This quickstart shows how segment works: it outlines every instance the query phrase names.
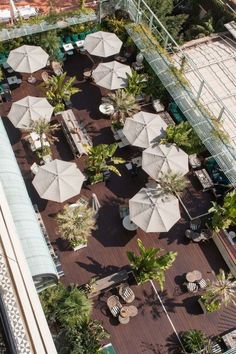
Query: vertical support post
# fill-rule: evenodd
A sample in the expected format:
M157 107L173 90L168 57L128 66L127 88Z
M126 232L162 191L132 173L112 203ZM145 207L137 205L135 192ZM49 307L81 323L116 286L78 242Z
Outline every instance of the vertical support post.
M149 21L149 30L152 31L153 21L153 17L154 19L153 14L151 14Z
M196 99L197 97L197 100L200 98L201 94L203 88L205 83L203 79L200 84L199 90L198 91Z
M136 16L135 22L138 23L140 22L140 10L141 0L138 0L138 2L136 10L137 11Z
M218 121L220 121L224 112L225 108L226 107L222 107L218 117Z
M167 35L166 35L164 43L164 48L166 49L168 45L168 39L169 39Z

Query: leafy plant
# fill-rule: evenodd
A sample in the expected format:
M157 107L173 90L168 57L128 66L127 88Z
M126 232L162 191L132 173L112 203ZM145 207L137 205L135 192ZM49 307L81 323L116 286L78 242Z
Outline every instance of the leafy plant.
M204 334L201 330L190 330L183 332L181 336L181 340L185 349L187 353L198 353L205 348L208 344L208 340Z
M234 277L231 273L225 274L224 270L220 269L219 273L215 276L215 280L209 281L207 286L205 289L205 293L200 297L206 307L207 311L211 312L219 309L223 306L227 306L230 304L236 305L236 281Z
M113 157L114 154L117 148L117 144L112 144L108 145L104 144L101 144L96 146L88 148L88 154L87 167L86 169L89 175L91 183L95 183L103 178L103 172L108 171L113 172L119 176L121 175L118 169L114 165L122 164L126 161L121 158L117 157Z
M145 248L141 240L138 238L138 246L140 255L135 255L135 253L130 251L126 253L131 265L131 267L137 280L138 284L142 284L149 280L156 280L159 284L162 291L163 289L165 278L165 271L171 267L177 255L177 252L168 252L162 255L159 254L164 250L157 248Z
M0 68L0 80L1 82L4 78L3 70Z
M127 34L125 28L126 23L127 25L127 20L123 19L124 18L118 19L117 18L113 16L105 19L105 23L107 28L110 32L114 33L123 41L121 42L125 42L127 38Z
M144 74L140 74L138 73L134 70L132 70L132 74L131 75L127 74L127 78L128 82L126 89L125 87L125 92L135 97L139 96L144 90L146 88L147 84L147 76Z
M73 85L76 79L76 77L72 77L68 79L66 79L66 77L67 73L65 71L64 73L58 76L51 76L47 81L42 84L42 86L46 88L46 96L49 101L54 107L58 107L59 104L61 109L63 104L63 110L64 108L64 101L66 101L70 100L71 96L79 92L81 90L77 89L79 88L73 87Z
M140 110L140 106L136 103L135 98L134 96L126 92L125 91L125 90L120 89L113 93L108 94L108 96L103 98L103 101L112 104L115 112L112 118L116 121L121 121L119 122L124 123L126 118L131 116L138 112Z
M74 327L70 328L68 327L65 334L66 342L71 344L71 349L70 353L77 354L87 354L98 353L98 351L101 347L101 343L104 339L109 338L109 335L98 321L90 319L89 320L79 323Z
M83 204L78 200L78 206L65 205L63 209L57 216L57 221L61 235L62 238L69 241L70 245L73 247L86 244L89 237L92 231L96 229L96 224L95 213L92 208L88 206Z
M230 191L232 192L227 193L225 197L224 198L223 204L222 206L215 202L211 202L213 206L209 209L210 214L212 211L213 215L211 221L211 226L214 231L218 232L222 229L226 229L231 225L235 225L236 223L236 190Z
M161 141L162 144L170 143L174 143L179 147L183 149L186 153L190 154L197 153L203 150L203 146L201 141L191 126L188 122L181 122L180 124L176 125L171 124L167 128L165 133L166 135Z
M157 183L158 183L165 194L173 194L171 195L179 194L184 191L188 184L188 182L185 176L179 173L171 172L167 172L169 173L162 173L157 181Z

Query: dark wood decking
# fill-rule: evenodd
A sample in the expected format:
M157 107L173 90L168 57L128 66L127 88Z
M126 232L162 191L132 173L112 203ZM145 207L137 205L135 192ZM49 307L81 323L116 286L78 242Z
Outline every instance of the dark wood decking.
M61 280L66 284L74 283L83 284L93 276L103 277L124 268L129 268L126 254L127 250L137 250L137 238L141 238L145 246L153 246L160 247L168 251L177 251L178 255L173 267L167 271L165 289L161 296L170 317L178 332L192 328L201 329L209 335L217 335L231 328L236 326L236 319L235 312L231 309L208 315L202 315L197 300L197 296L188 294L183 286L185 272L198 268L203 274L204 278L212 278L212 270L218 272L219 268L227 268L221 256L212 241L202 244L189 243L184 234L189 225L189 221L184 211L181 210L182 219L167 234L147 234L140 229L136 232L128 232L122 226L118 211L118 198L130 198L144 185L146 178L145 173L140 169L137 177L132 177L125 167L121 166L122 177L112 176L106 186L102 183L81 190L81 195L89 197L92 192L96 193L102 206L99 213L98 227L89 240L88 247L77 252L70 251L59 237L56 226L55 215L61 209L63 205L40 199L32 185L32 178L29 167L35 160L26 143L22 142L20 132L10 124L8 119L4 117L4 123L8 132L15 154L27 187L32 203L37 203L41 212L53 245L59 252L65 275ZM136 296L134 303L139 307L138 317L133 318L128 325L118 325L117 321L107 312L106 301L108 293L104 294L94 302L94 309L93 316L103 322L105 327L111 335L111 340L118 354L162 353L179 353L180 349L176 349L177 339L168 319L155 295L149 283L142 286L132 286ZM110 121L100 114L98 109L103 91L95 85L88 83L77 84L83 90L72 98L75 113L80 121L85 122L95 144L113 142L113 137L110 128ZM202 193L196 180L190 175L191 184L183 199L193 217L204 213L208 210L210 203L210 197L208 193ZM65 64L65 68L70 75L77 75L78 82L82 80L83 69L92 65L85 55L78 55L69 59ZM73 161L73 156L62 132L58 133L60 140L53 148L54 157L69 161ZM42 95L37 87L23 82L20 88L13 91L13 100L17 100L29 94L37 96ZM135 148L129 147L117 152L118 155L129 158L138 152ZM0 114L5 117L11 105L7 104L0 106ZM75 160L82 170L84 166L84 158ZM71 201L78 199L74 197Z

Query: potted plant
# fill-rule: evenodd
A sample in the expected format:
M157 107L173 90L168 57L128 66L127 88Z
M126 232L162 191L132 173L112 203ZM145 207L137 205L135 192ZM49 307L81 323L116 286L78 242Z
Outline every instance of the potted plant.
M87 205L83 204L78 199L78 202L72 205L65 205L63 209L57 216L57 221L60 234L61 232L61 237L69 242L69 244L73 249L75 251L87 246L87 242L90 235L92 231L96 229L95 211Z
M128 80L127 87L123 90L127 93L135 97L136 101L138 101L142 95L142 94L148 83L147 80L147 76L144 74L140 74L138 73L134 70L132 70L132 74L131 75L127 74L127 82Z
M105 144L101 144L96 146L88 148L88 157L86 170L90 183L93 184L100 182L104 180L104 174L107 170L113 172L119 176L121 175L118 169L114 165L122 164L126 161L121 158L113 156L117 148L117 144L111 144L109 145Z
M163 251L162 249L158 248L145 248L141 240L138 238L138 246L140 255L135 255L135 253L130 251L127 254L129 260L135 277L138 284L142 284L150 280L156 280L159 284L162 291L163 289L165 278L165 271L171 267L177 255L177 252L168 252L164 254L160 255Z
M206 351L208 344L209 341L201 330L190 330L183 332L181 335L181 339L185 352L189 354L199 354L204 353L204 354L208 353Z
M135 97L124 90L120 89L113 93L108 94L108 96L103 98L103 101L106 102L110 103L114 108L114 113L111 120L121 122L119 123L124 124L126 118L131 116L138 112L140 110L140 106L136 103Z
M225 274L224 270L220 268L219 274L215 276L215 280L211 281L208 281L208 284L203 294L198 301L199 301L200 305L205 313L208 313L216 311L227 305L232 304L236 305L236 281L231 273Z
M218 232L222 229L226 229L231 225L236 225L236 191L234 188L234 190L226 194L224 198L223 205L219 205L218 203L214 202L212 202L213 206L208 211L213 213L213 215L211 221L211 226L212 230Z
M165 194L170 194L172 195L181 194L187 186L188 185L188 181L185 176L184 176L180 173L171 171L171 172L164 173L160 174L160 176L157 181L157 182Z

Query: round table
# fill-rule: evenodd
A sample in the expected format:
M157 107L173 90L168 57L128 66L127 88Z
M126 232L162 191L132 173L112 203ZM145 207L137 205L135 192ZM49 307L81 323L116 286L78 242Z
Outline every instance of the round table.
M102 103L99 107L99 111L105 115L112 115L114 112L114 108L112 104L106 103Z
M133 231L137 230L138 226L130 220L130 216L128 215L126 216L125 216L122 222L123 225L125 229L130 230L128 231Z
M128 313L130 317L134 317L138 314L138 310L136 306L132 305L131 304L128 308Z
M193 270L192 272L188 272L186 275L186 280L191 283L193 283L197 281L200 281L202 278L202 274L201 272L197 270Z

